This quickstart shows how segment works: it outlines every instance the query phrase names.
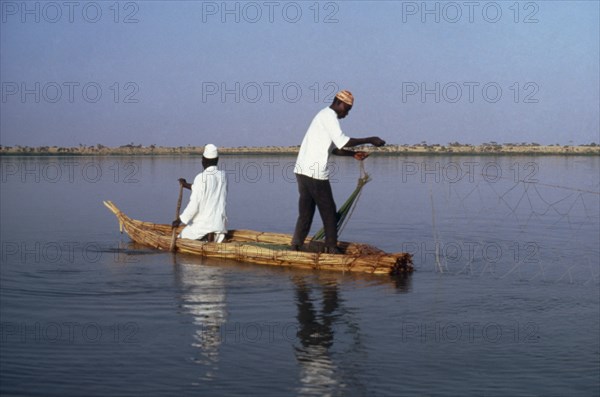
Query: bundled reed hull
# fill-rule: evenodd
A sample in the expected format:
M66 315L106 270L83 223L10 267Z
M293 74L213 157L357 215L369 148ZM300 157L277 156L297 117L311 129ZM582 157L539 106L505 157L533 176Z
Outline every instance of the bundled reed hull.
M231 230L227 235L225 242L219 243L177 238L175 247L178 252L209 257L231 259L239 261L267 265L286 266L299 268L372 273L373 274L398 274L413 272L412 256L407 253L387 253L375 247L366 244L339 242L338 246L344 254L330 254L289 250L292 236L287 234L263 232L248 230ZM165 250L170 250L173 229L170 225L158 224L131 219L121 211L110 201L103 202L116 216L119 221L121 232L125 231L133 241L156 249ZM177 230L178 235L185 226L180 226Z

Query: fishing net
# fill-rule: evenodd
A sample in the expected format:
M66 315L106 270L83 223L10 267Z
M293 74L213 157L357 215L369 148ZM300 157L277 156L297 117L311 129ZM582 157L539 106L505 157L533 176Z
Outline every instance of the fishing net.
M350 218L355 208L364 186L367 183L371 180L370 176L366 172L364 166L364 161L360 161L360 175L356 187L346 201L345 201L337 212L337 224L336 226L338 235L340 235ZM324 228L322 228L315 233L316 234L312 237L312 241L320 241L324 240L325 236Z
M525 163L515 162L515 157L468 160L474 163L479 160L493 166L486 168L505 172L475 172L459 181L443 180L444 172L439 179L427 177L424 188L429 190L431 213L431 237L409 237L401 250L414 253L416 267L443 273L465 274L470 276L548 282L561 282L597 285L599 281L600 195L597 160L591 157L565 158L544 157L534 158ZM460 158L445 164L438 160L428 159L421 168L442 170L460 164Z

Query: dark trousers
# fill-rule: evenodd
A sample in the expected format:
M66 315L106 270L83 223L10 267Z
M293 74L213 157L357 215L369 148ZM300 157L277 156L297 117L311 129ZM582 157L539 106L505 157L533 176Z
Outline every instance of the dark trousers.
M299 193L299 213L292 242L292 245L302 245L310 230L316 207L318 208L324 227L326 237L325 241L326 247L332 247L337 245L337 212L330 184L328 180L319 180L300 174L296 174Z

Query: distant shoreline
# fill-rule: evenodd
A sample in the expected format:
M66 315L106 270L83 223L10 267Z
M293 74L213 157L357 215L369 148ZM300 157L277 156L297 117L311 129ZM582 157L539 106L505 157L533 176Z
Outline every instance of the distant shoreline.
M412 145L389 145L379 148L369 146L353 148L355 149L385 155L600 155L600 145L593 143L586 145L565 145L513 144L500 144L493 142L480 145L453 143L446 145L424 143ZM70 147L46 146L37 147L19 146L0 146L0 155L17 156L43 155L54 156L98 156L121 155L149 156L156 155L201 155L203 151L203 146L191 146L165 147L153 145L147 146L130 144L117 147L108 147L103 145ZM300 146L288 146L244 147L219 148L220 155L297 155Z

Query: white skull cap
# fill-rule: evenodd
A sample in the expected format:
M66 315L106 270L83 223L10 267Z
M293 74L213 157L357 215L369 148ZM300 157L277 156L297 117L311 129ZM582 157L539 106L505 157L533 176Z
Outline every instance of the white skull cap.
M216 146L212 144L206 144L204 148L203 157L207 158L208 159L213 159L218 157L218 151Z

